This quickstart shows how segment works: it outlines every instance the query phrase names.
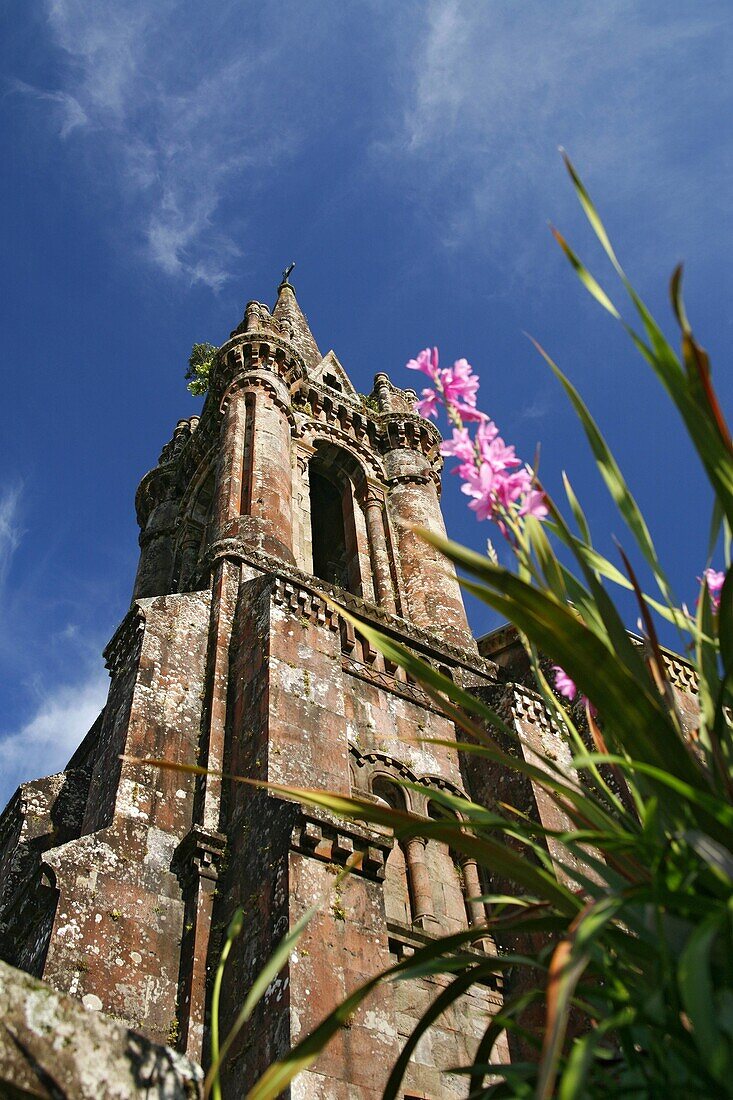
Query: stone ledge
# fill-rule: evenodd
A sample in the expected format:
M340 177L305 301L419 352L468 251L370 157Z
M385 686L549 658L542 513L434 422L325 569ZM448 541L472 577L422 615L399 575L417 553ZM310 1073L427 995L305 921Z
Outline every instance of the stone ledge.
M352 868L353 874L380 881L384 880L386 861L393 844L392 836L372 826L366 826L359 822L343 820L321 808L301 806L301 815L293 830L291 838L291 848L304 854L328 863L343 866L357 855L362 857Z
M415 926L388 920L387 925L389 947L390 951L400 961L414 954L416 950L438 942L446 933L442 930L432 933ZM495 956L495 951L487 951L480 943L480 930L477 929L477 942L466 943L459 949L460 953L474 956L477 963ZM501 995L504 985L504 979L501 973L476 981L484 988L491 991L498 1008L502 1005Z
M302 589L312 601L323 600L324 594L389 635L394 636L417 651L419 655L448 658L447 664L452 664L469 673L476 674L489 687L498 681L498 670L494 662L466 649L460 648L415 625L411 621L390 613L383 608L351 593L341 587L322 580L264 552L245 545L241 539L227 537L209 545L207 566L211 569L217 561L224 558L248 564L271 576L273 587L278 580L293 586L293 598L298 602L299 596L295 589ZM338 609L333 609L332 613L338 617Z
M69 1097L75 1100L135 1100L200 1100L203 1096L203 1073L200 1067L172 1049L154 1043L144 1036L60 993L38 979L0 962L0 1096L8 1099Z

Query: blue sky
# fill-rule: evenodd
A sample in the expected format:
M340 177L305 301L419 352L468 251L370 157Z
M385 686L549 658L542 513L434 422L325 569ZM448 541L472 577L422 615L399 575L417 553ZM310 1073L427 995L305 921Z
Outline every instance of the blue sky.
M671 331L665 293L672 266L685 260L688 310L701 342L711 351L724 404L729 407L733 382L722 372L731 335L731 9L727 0L594 3L492 0L282 0L255 4L245 0L30 0L4 6L0 100L4 168L0 185L5 261L0 269L5 410L0 446L0 803L21 779L60 768L93 719L106 694L100 652L128 606L137 553L133 492L178 420L201 404L187 393L182 376L193 341L223 342L252 297L272 300L281 269L295 258L297 293L323 352L333 347L359 389L368 390L378 370L409 386L403 363L426 344L439 344L445 360L465 355L482 375L481 403L527 460L542 441L542 477L556 491L564 467L581 495L600 545L623 533L608 504L571 411L523 332L535 334L578 384L627 472L681 599L694 600L694 579L703 567L710 500L666 402L618 329L581 289L549 236L547 220L557 223L599 274L608 274L562 169L556 147L566 146L587 182L632 278ZM452 478L443 494L450 533L481 549L492 531L468 514ZM482 608L470 608L477 633L496 624Z

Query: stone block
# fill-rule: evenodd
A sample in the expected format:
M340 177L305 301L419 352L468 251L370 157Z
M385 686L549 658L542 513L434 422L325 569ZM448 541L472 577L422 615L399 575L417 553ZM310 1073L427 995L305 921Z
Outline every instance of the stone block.
M0 962L0 1095L9 1099L69 1097L78 1100L196 1100L203 1097L203 1073L201 1068L170 1048L152 1043L148 1038L101 1013L99 1000L90 996L86 1006L22 972Z

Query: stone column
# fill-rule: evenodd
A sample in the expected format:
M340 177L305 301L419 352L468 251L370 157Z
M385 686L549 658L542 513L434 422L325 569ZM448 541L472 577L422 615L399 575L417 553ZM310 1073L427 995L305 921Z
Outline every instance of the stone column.
M391 614L396 613L396 607L393 588L389 554L385 528L384 503L383 496L374 486L368 485L362 499L367 529L375 595L378 604Z
M470 916L470 922L472 926L480 926L485 924L486 916L484 903L478 900L483 892L481 887L477 863L475 859L468 857L463 857L460 861L460 865L463 875L464 892L466 903Z
M244 381L254 405L251 441L248 517L244 518L241 525L242 537L256 548L281 560L293 562L292 470L291 463L291 431L287 412L289 397L284 385L276 375L265 375L265 371L248 376Z
M313 447L296 444L292 471L293 481L293 553L296 565L305 572L312 573L313 569L312 538L310 515L310 459L313 453Z
M422 527L431 532L445 536L445 528L432 468L428 460L421 453L405 448L395 448L385 457L390 488L388 506L397 540L397 549L404 592L403 615L419 626L453 644L475 652L477 647L469 630L459 584L452 563L417 534L414 527Z
M404 842L404 846L412 904L412 924L424 929L434 929L438 923L434 915L433 908L432 886L425 858L426 839L422 837L410 837Z
M393 412L392 389L388 375L384 373L379 373L375 376L374 383L374 393L377 399L380 412Z
M470 857L463 857L460 861L460 865L463 875L463 883L465 903L469 913L469 922L471 927L476 927L482 934L474 941L474 945L493 955L497 954L496 945L493 938L486 928L486 911L484 903L477 900L483 893L476 860Z
M241 510L245 430L246 422L245 392L241 387L230 391L224 400L224 421L221 429L219 458L213 507L214 517L213 529L215 540L238 535L238 522Z
M155 521L160 518L154 515L148 528L140 534L139 544L141 552L133 590L133 600L169 593L173 561L173 551L175 532L174 519L167 525L160 525ZM177 511L177 504L169 506L171 513Z
M137 506L139 519L144 525L139 537L140 557L133 592L133 600L166 594L170 591L175 541L180 502L179 491L171 464L158 467L146 475L138 490Z

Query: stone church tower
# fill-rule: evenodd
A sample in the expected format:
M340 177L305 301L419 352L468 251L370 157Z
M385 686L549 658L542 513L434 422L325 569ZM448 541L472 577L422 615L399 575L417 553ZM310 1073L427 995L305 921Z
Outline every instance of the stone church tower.
M0 955L84 1001L206 1061L210 982L228 921L237 905L245 907L245 931L234 947L224 983L222 1033L226 1032L261 965L307 907L321 899L321 910L233 1049L225 1078L225 1095L240 1098L263 1070L364 979L442 932L480 924L485 919L478 869L433 839L394 843L391 836L240 784L120 761L120 757L154 757L291 785L357 793L431 816L431 790L467 791L457 751L419 743L418 737L455 740L455 728L403 672L385 662L321 597L327 591L469 688L494 685L498 667L477 652L452 567L414 534L413 524L441 533L439 432L413 411L414 393L398 389L380 372L368 397L356 393L334 352L322 356L287 279L272 310L250 301L242 322L219 351L202 414L180 422L136 494L141 553L131 608L105 652L111 683L107 705L62 774L22 786L0 820ZM413 1022L442 986L429 979L381 987L292 1089L292 1097L375 1100ZM465 1082L441 1074L440 1067L466 1063L501 995L498 988L482 987L441 1018L418 1048L403 1087L405 1098L465 1096ZM334 893L334 872L357 852L361 865ZM418 792L398 788L396 778L417 783ZM488 939L477 939L476 951L493 950Z

